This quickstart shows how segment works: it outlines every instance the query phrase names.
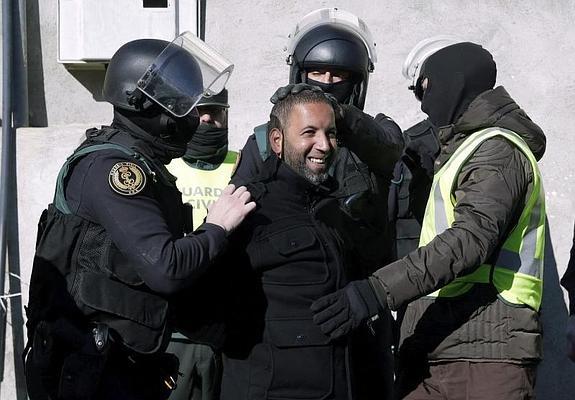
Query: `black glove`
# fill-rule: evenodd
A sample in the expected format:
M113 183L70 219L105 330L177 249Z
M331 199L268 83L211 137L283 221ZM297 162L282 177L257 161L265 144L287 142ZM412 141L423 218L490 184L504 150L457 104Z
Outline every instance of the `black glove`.
M278 88L275 93L271 96L270 100L272 104L275 104L286 97L291 94L296 94L304 90L309 90L317 92L323 92L319 87L311 85L304 83L299 83L297 84L289 84L283 87Z
M344 144L346 138L354 134L360 128L359 125L366 116L362 111L353 105L345 104L337 104L334 108L338 138Z
M324 296L312 303L310 309L313 314L313 322L320 326L323 333L331 337L332 339L336 339L346 335L356 328L364 321L377 314L382 308L368 279L351 282L341 289L331 294Z

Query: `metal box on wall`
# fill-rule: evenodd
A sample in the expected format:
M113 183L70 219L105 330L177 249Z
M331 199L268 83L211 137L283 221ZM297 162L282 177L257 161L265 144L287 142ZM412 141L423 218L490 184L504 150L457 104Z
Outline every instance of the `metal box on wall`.
M189 31L195 34L199 34L199 21L201 0L58 0L58 62L69 64L102 63L108 61L119 47L129 41L141 38L154 38L172 41L180 32Z

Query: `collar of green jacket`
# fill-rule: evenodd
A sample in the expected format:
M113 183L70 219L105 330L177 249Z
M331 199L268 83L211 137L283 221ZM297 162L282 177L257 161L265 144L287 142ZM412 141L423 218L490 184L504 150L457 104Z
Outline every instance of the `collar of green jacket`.
M516 103L502 86L483 92L472 101L467 109L454 124L439 128L439 139L443 147L450 147L450 153L454 152L458 146L452 144L456 142L460 143L468 136L474 132L490 127L498 127L510 130L520 135L530 148L538 161L543 156L546 146L546 138L541 128L533 122L525 112Z

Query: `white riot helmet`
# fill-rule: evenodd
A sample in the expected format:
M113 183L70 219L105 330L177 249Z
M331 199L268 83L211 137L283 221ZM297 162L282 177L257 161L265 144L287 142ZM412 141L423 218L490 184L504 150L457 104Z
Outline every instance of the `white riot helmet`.
M339 100L363 108L369 76L374 69L374 65L377 60L374 42L365 22L352 13L335 8L323 8L311 12L300 20L291 34L287 50L287 62L290 66L290 83L307 82L306 71L316 68L329 68L338 69L350 72L352 76L350 83L354 84L348 94Z
M451 35L438 35L421 41L415 45L406 58L402 67L402 74L406 79L410 80L409 90L415 91L421 68L426 59L436 52L446 47L457 43L464 42L462 39Z

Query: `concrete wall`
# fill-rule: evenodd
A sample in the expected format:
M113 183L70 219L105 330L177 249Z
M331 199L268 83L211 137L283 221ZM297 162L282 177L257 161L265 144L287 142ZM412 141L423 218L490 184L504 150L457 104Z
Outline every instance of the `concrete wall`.
M557 279L565 271L573 233L575 176L571 168L572 152L575 148L575 138L571 133L571 112L575 107L575 81L572 76L575 58L575 2L558 0L523 1L513 0L464 1L458 0L356 0L352 1L210 0L207 5L206 41L235 62L235 70L229 83L231 148L240 148L254 126L266 120L271 106L268 99L277 87L287 82L288 68L285 64L287 36L299 18L316 8L334 6L353 12L365 20L377 43L379 61L370 81L365 111L372 113L383 112L394 118L405 129L424 117L418 103L406 88L408 84L401 75L401 66L409 50L421 39L438 34L454 34L479 43L492 52L498 66L498 81L545 131L548 139L547 152L541 163L546 191L549 228L543 319L545 324L544 361L540 368L538 384L539 398L568 400L575 391L575 368L563 355L565 349L564 332L567 307ZM101 101L100 92L104 71L71 71L56 62L56 0L28 0L28 28L31 125L44 128L21 129L18 133L18 165L21 268L24 281L29 277L37 219L42 209L51 199L56 173L66 156L79 141L83 130L95 123L109 123L111 107ZM15 398L13 377L7 376L2 386L1 399ZM6 359L9 373L13 372L10 349Z

